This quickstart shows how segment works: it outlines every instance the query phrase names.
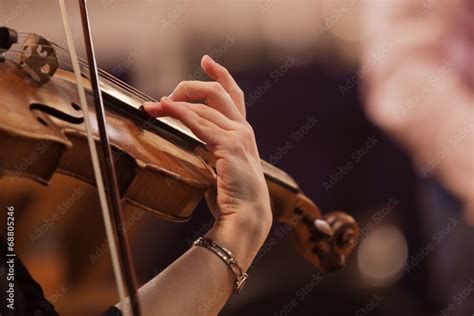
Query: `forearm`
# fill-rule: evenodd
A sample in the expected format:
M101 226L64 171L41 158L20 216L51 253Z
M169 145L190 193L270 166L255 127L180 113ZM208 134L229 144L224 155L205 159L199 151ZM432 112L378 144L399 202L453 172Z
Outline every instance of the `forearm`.
M222 308L231 294L236 277L227 265L214 253L206 248L194 246L190 249L160 274L139 289L138 296L144 315L216 315ZM268 228L260 223L236 223L228 222L222 223L217 221L213 228L205 235L231 251L241 267L247 271L266 236ZM121 308L118 303L117 307Z
M218 311L222 308L229 297L235 277L228 267L213 253L202 247L193 247L184 254L164 271L146 284L139 291L139 300L145 315L216 315Z

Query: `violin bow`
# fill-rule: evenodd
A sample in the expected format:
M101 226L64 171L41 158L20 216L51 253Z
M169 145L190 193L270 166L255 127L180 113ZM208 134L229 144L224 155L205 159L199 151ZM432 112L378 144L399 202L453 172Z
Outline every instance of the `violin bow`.
M110 250L115 279L121 304L121 311L127 316L131 310L133 316L141 316L140 307L137 295L137 284L126 232L123 225L124 221L119 190L110 143L106 128L105 111L99 81L98 71L92 38L87 5L87 0L79 0L81 19L90 75L90 80L92 88L102 154L105 162L103 171L99 162L98 154L94 139L85 91L82 80L80 68L64 0L59 0L63 21L81 105L83 111L88 143L95 176L106 234ZM130 308L125 306L126 292L129 296ZM105 194L107 188L109 195Z

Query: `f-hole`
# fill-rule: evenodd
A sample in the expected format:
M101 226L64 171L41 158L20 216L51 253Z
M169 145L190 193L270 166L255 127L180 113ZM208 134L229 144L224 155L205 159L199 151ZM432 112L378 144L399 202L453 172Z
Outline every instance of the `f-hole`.
M30 111L32 112L39 111L54 117L61 120L68 122L72 124L81 124L84 122L84 118L82 115L78 117L70 115L66 113L62 112L57 109L44 104L38 103L31 103L30 106ZM76 103L71 103L71 106L74 110L79 111L82 109ZM37 115L34 115L41 124L47 125L46 121Z

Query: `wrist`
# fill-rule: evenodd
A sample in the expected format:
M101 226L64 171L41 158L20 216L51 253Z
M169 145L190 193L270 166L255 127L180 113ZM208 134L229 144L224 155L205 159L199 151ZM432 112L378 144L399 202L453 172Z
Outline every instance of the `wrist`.
M212 239L232 252L244 270L247 270L269 233L272 223L272 217L271 210L269 205L249 205L236 212L217 219L213 227L208 232L205 236Z

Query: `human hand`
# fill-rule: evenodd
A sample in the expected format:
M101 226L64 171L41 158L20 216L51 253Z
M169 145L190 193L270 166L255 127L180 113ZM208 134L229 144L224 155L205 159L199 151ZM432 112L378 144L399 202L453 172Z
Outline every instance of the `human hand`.
M160 103L145 103L144 108L152 116L169 116L179 120L189 128L198 137L207 144L207 150L216 157L216 186L210 189L206 196L209 207L216 218L215 229L225 231L223 239L231 238L228 234L236 234L242 237L242 233L247 233L254 241L259 248L268 234L272 221L272 217L268 190L264 177L254 133L252 128L245 118L245 105L244 94L227 70L207 56L202 57L201 66L205 73L215 80L214 82L191 81L183 81L178 85L170 96L161 98ZM190 103L190 101L202 101L206 103Z

